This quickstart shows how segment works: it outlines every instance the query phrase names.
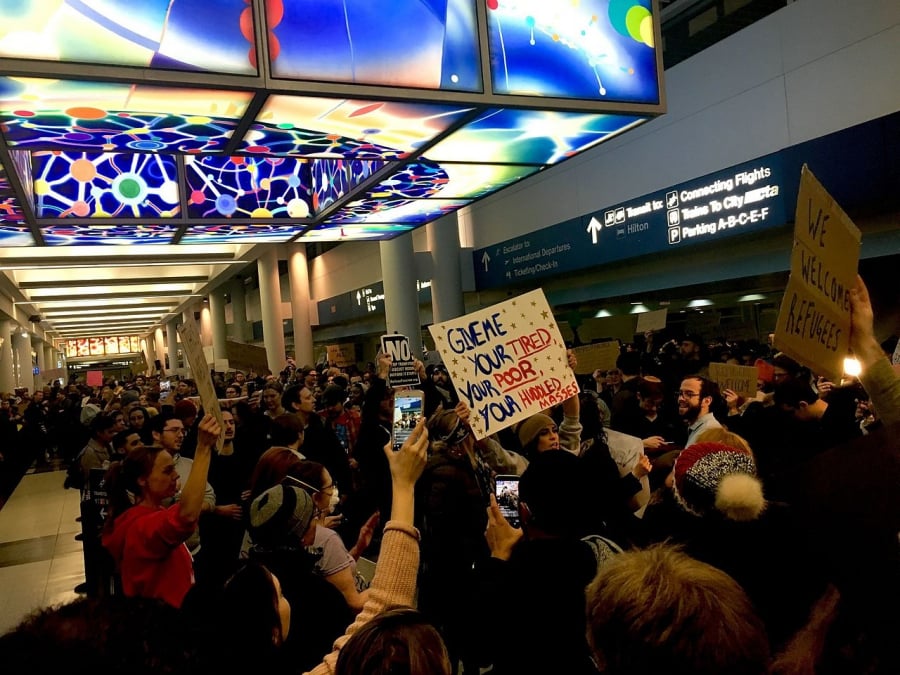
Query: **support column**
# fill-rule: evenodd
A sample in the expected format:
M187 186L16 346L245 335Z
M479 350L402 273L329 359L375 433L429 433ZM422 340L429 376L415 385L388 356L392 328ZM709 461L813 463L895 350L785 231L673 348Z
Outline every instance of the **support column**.
M281 308L281 295L277 254L274 246L268 245L266 252L257 260L259 279L260 305L261 310L264 344L267 354L268 368L273 374L277 374L283 368L285 360L285 344Z
M217 288L210 292L209 297L210 320L213 351L214 359L227 359L226 343L227 331L225 312L225 299L223 289Z
M433 274L431 287L433 320L436 324L464 315L465 311L460 264L460 251L459 230L457 214L455 212L426 225L427 242L433 263Z
M306 244L294 244L291 249L289 257L289 277L291 293L291 300L295 358L298 367L314 363L314 356L312 332L309 317L309 281L308 266L306 254Z
M246 297L244 284L242 277L236 277L231 281L229 289L231 297L233 328L232 334L235 340L244 343L251 341L251 335L248 327L246 307Z
M39 375L35 379L35 387L43 388L44 385L48 384L45 374L47 368L43 341L39 340L31 344L37 358L37 366L39 370Z
M11 320L2 320L0 323L0 392L12 394L16 386L15 368L12 345L12 341L15 337L13 333L15 325Z
M199 327L201 347L211 347L213 343L210 304L207 298L200 304L200 315Z
M409 338L411 351L418 358L422 357L421 325L419 317L413 242L411 233L407 233L392 240L380 242L380 254L385 296L385 308L387 333L399 333Z
M17 386L27 388L29 392L33 393L35 389L35 385L32 367L31 340L30 334L22 329L19 329L14 335L14 342L13 346L16 352L17 372Z
M154 343L155 341L155 359L160 361L161 366L160 370L161 372L165 370L165 341L162 326L160 326L155 329ZM151 372L154 370L152 363L148 365Z
M173 318L166 324L167 344L167 351L169 363L169 368L167 372L172 375L179 366L178 357L178 337L177 328L178 322L177 318Z

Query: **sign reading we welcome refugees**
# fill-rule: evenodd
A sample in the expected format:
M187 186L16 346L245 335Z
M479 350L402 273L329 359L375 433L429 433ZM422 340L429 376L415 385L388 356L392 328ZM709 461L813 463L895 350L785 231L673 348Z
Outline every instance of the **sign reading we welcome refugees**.
M477 440L483 438L577 394L579 389L566 358L566 348L544 293L540 289L450 321L432 325L429 329L461 400L466 402L471 410L470 424Z

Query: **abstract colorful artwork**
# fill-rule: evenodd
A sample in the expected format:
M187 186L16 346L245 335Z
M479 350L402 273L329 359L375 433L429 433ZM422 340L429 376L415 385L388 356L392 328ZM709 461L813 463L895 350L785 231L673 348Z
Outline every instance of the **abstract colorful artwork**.
M111 224L73 225L60 224L40 227L46 245L53 246L116 245L120 246L143 245L160 245L169 244L178 230L179 225L115 225Z
M228 224L204 226L198 225L189 226L179 243L186 244L203 244L226 243L231 244L252 243L285 243L304 230L307 226L301 225L243 224Z
M409 225L383 224L346 224L329 227L324 227L307 232L298 240L303 242L326 241L324 242L343 241L381 240L390 239L415 229Z
M246 92L156 87L146 85L0 77L0 123L9 146L24 149L64 149L103 152L128 151L151 152L222 152L253 94Z
M44 151L33 154L35 209L37 218L67 217L172 218L180 212L176 159L170 155L138 153L121 154L113 153L69 153Z
M555 164L583 151L642 121L644 117L514 109L491 109L425 152L424 156L434 161L535 164Z
M11 186L4 166L0 163L0 224L20 223L25 219L21 208Z
M474 0L276 0L267 0L266 5L273 76L283 78L464 91L482 91Z
M401 158L421 147L460 119L470 108L457 105L441 105L428 103L374 102L370 101L272 95L245 137L241 153L353 159L392 159Z
M326 227L348 223L380 223L414 225L422 225L468 205L472 200L464 199L431 199L411 200L404 198L391 199L377 198L367 198L348 203L336 216L330 218L324 223Z
M15 0L0 3L4 20L0 24L0 56L59 61L110 64L193 71L207 71L247 75L256 75L255 58L249 57L254 21L246 0L142 0L138 3L115 0Z
M2 217L4 207L2 198L0 198L0 247L21 247L34 246L36 243L30 229L26 226L18 226L7 224Z
M660 102L651 0L578 0L550 2L546 0L487 0L493 93L654 104Z
M439 165L434 163L426 163L438 170L442 176L439 183L435 182L433 195L442 198L457 198L477 199L510 185L545 168L541 165L470 164L444 162ZM382 188L388 191L392 189L390 180L379 185L373 192L377 192ZM424 160L418 163L425 165Z

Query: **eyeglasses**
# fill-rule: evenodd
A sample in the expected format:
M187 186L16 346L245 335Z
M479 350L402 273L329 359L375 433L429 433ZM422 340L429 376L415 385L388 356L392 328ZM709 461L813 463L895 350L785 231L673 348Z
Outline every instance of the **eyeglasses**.
M681 398L690 399L694 397L699 397L700 395L699 393L690 391L677 391L677 396Z
M163 428L163 432L168 432L173 433L177 435L182 435L186 434L186 429L183 427L179 427L175 428Z

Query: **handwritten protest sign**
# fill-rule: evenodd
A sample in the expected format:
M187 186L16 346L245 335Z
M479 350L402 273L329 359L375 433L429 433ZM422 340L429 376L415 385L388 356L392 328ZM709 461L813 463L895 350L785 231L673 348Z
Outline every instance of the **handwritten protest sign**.
M103 386L103 371L87 371L86 376L86 384L92 387Z
M710 362L709 367L709 379L718 384L721 390L729 389L746 398L754 398L757 390L756 385L758 377L757 368L752 366L743 366L714 362Z
M328 362L340 368L348 367L356 364L356 353L355 344L351 343L346 343L342 344L335 344L326 346Z
M667 309L664 308L659 310L644 312L638 314L636 323L635 334L641 334L651 330L664 330L666 326L667 314Z
M617 360L620 354L620 345L616 340L577 347L572 350L577 359L576 374L591 374L596 370L606 371L615 368Z
M408 337L399 334L381 335L381 351L392 359L388 377L388 383L391 387L412 386L417 386L421 383L413 358Z
M193 319L189 319L177 327L177 331L181 339L183 349L188 365L190 366L204 412L214 416L220 427L224 431L224 424L218 398L213 384L209 367L200 340L200 336L196 323ZM217 441L217 448L221 451L223 439L221 434Z
M566 350L551 310L541 289L443 323L431 325L429 329L461 399L467 403L472 411L471 424L475 437L481 439L577 394L579 390L573 374L567 365Z
M775 346L793 359L834 381L839 381L843 372L843 362L849 351L850 308L849 291L855 284L861 240L860 231L818 181L805 164L802 170L796 213L790 276L776 323Z

